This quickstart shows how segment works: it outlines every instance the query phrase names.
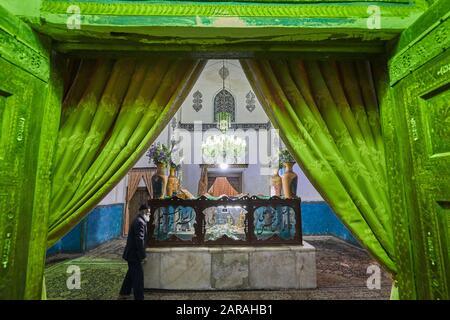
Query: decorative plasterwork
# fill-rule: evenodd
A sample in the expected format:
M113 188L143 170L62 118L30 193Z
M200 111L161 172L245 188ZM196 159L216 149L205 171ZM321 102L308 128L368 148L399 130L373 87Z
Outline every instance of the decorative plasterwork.
M193 109L197 112L199 112L202 108L202 102L203 102L202 98L202 94L198 89L193 95Z
M241 129L245 131L246 130L252 129L257 130L268 130L272 127L270 122L266 122L268 123L231 123L231 128L229 129ZM190 131L194 131L196 124L192 123L183 123L179 122L178 127L178 128L183 129ZM217 129L217 123L202 123L202 131L204 131L212 129Z
M224 66L220 68L219 73L219 75L223 81L224 80L229 76L229 69L226 67Z
M255 105L256 103L255 94L251 91L249 91L246 96L246 108L249 112L253 112L256 107Z

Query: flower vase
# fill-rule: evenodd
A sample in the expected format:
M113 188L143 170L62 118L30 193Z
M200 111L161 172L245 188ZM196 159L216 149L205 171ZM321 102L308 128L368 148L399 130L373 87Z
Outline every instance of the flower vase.
M157 172L153 175L151 179L153 194L153 198L156 199L160 199L165 197L165 194L167 182L167 177L165 171L165 164L163 163L157 163Z
M297 174L293 172L293 168L294 162L286 162L285 164L284 162L285 170L285 171L282 177L282 184L284 195L284 197L288 199L291 198L295 198L296 196L298 178Z
M179 181L175 173L176 172L176 168L172 167L170 169L170 173L168 178L167 187L167 196L171 197L176 195L177 192L179 188Z
M277 168L278 169L274 169L274 172L271 178L271 190L270 195L272 196L276 196L280 197L281 196L282 184L282 179L279 174L279 169Z

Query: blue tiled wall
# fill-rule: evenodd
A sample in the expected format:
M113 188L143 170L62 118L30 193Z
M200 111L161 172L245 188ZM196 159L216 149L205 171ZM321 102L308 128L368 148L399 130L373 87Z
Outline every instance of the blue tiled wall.
M112 204L114 205L99 206L90 212L80 223L53 246L47 250L47 255L52 255L58 253L70 253L83 252L93 248L107 241L122 235L123 217L124 204Z
M359 245L358 241L353 236L341 221L340 221L326 202L302 202L301 207L302 227L303 235L332 235L342 239L355 245Z
M123 222L123 205L121 204L116 205L102 206L96 208L91 212L87 218L86 239L86 249L89 250L111 239L118 237L122 234Z
M47 250L47 255L50 255L58 253L73 253L82 252L83 245L82 236L83 231L84 227L84 220L77 225L67 234L53 246Z

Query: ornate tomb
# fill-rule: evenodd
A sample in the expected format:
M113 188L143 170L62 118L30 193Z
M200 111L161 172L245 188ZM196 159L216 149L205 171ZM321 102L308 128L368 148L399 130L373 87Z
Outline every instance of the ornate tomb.
M216 198L203 196L197 199L180 199L176 197L161 199L153 199L149 201L152 211L152 217L149 226L149 238L146 262L144 266L145 287L151 289L210 290L312 288L316 288L316 273L315 248L302 240L300 198L288 199L276 197L225 197Z

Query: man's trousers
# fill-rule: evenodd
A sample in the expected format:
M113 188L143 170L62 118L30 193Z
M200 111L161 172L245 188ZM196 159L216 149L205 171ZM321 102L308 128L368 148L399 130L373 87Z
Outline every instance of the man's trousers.
M139 261L128 261L128 270L122 285L120 292L121 295L131 295L131 290L132 288L135 300L144 300L144 279L142 263Z

